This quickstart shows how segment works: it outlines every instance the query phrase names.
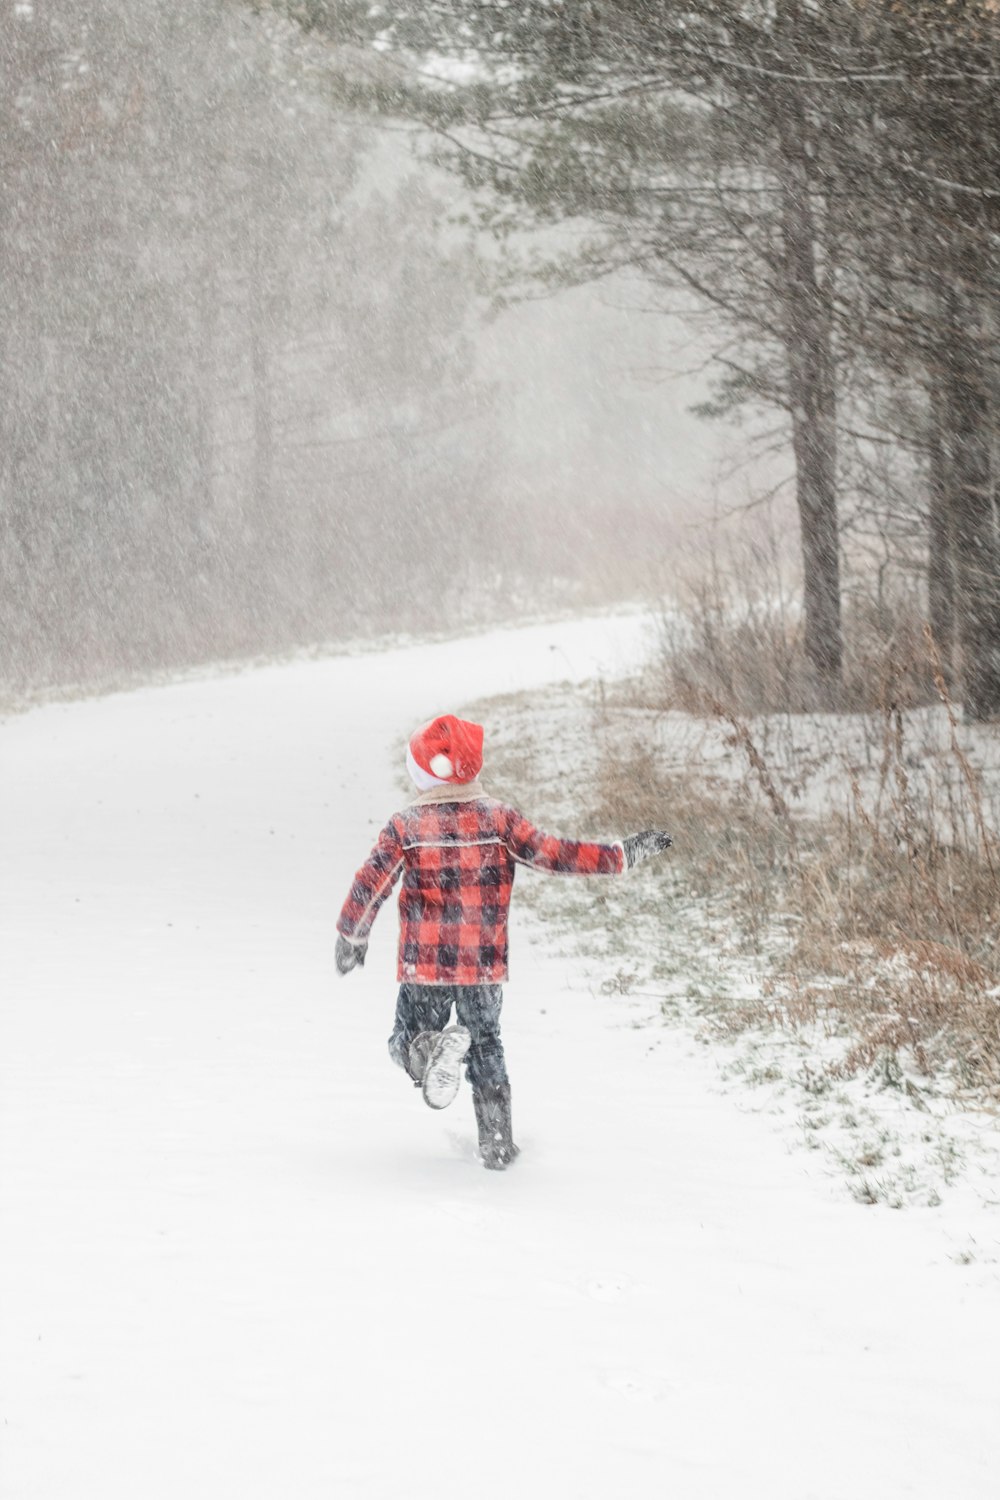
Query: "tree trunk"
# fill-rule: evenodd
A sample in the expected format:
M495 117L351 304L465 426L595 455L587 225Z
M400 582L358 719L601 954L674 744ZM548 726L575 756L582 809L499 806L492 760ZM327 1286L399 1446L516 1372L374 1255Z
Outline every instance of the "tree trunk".
M266 535L271 504L274 472L274 430L269 352L268 299L261 249L258 239L255 235L251 248L248 308L249 322L253 448L252 492L253 525L256 536L261 539Z
M950 422L946 398L946 384L939 369L932 377L929 479L927 588L929 625L940 656L946 683L952 683L955 636L955 570L952 503L954 478L952 464Z
M843 654L836 479L836 387L832 347L832 317L829 295L821 283L817 255L817 230L811 194L810 166L805 143L805 122L800 103L789 94L779 127L781 158L779 163L784 274L784 330L804 574L805 649L821 704L830 708L837 705L841 683Z
M984 358L982 320L973 296L951 301L950 336L946 372L952 416L952 532L956 557L958 602L956 628L961 650L964 712L968 718L981 721L1000 714L1000 536L991 473L991 418L989 381Z

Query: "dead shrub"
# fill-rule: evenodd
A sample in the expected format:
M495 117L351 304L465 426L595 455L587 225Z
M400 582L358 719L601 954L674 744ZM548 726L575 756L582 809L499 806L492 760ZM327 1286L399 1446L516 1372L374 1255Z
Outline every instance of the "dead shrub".
M709 712L713 703L725 704L727 711L740 717L832 709L853 713L873 711L890 698L903 709L935 701L937 674L949 675L943 663L927 651L924 603L916 589L899 580L891 587L882 580L868 593L857 579L845 603L842 623L844 643L843 682L836 705L821 694L805 653L801 604L774 528L769 524L761 534L717 540L708 560L690 582L680 584L676 606L664 609L660 624L660 648L652 686L659 702L696 715Z
M724 891L745 940L757 947L778 922L787 936L786 957L761 1001L729 1009L715 1021L727 1033L753 1026L816 1024L849 1040L835 1071L843 1075L876 1068L885 1080L903 1080L911 1070L1000 1101L1000 877L1000 848L983 803L982 786L960 744L946 687L931 655L928 669L951 722L950 745L924 768L919 794L913 781L919 757L907 739L907 720L899 706L905 684L888 672L884 698L872 720L877 775L865 791L853 775L847 807L818 821L793 819L784 790L788 771L768 760L746 719L717 700L709 706L728 729L728 743L744 756L745 773L741 781L707 780L696 764L664 774L655 751L647 746L623 767L612 723L615 709L605 704L607 736L616 749L601 760L598 789L601 819L610 826L639 827L668 822L693 889L705 895Z

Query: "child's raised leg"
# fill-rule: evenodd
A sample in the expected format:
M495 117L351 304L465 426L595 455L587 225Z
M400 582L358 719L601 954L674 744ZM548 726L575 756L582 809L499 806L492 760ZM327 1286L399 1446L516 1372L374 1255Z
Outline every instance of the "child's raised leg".
M453 991L448 987L426 986L403 983L400 988L396 1006L394 1029L388 1041L388 1051L393 1061L407 1072L417 1086L422 1084L426 1059L419 1056L422 1049L418 1046L411 1064L410 1049L418 1038L440 1032L447 1026L453 1002Z
M458 1091L462 1064L470 1045L470 1033L462 1026L447 1027L455 990L449 986L424 986L403 984L397 1002L395 1027L388 1043L390 1055L408 1074L416 1086L422 1088L424 1100L430 1108L441 1109L452 1103Z

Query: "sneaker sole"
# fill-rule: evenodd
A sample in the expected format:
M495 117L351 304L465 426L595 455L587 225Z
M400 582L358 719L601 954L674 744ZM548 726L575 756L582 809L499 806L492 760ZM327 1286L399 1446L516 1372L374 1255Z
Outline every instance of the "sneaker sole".
M434 1109L442 1109L452 1103L458 1092L461 1073L461 1065L469 1050L472 1037L466 1028L455 1026L444 1031L426 1070L422 1086L424 1099L427 1105Z

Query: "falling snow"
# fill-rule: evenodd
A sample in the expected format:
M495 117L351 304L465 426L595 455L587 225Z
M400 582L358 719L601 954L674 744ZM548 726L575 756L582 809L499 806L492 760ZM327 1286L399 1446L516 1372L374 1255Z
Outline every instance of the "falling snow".
M4 1499L435 1495L824 1500L996 1495L1000 865L1000 392L995 291L1000 264L1000 12L995 2L765 5L309 0L0 0L0 1192ZM334 919L356 865L404 794L402 749L415 725L447 711L482 714L487 759L529 818L549 804L567 836L620 838L688 828L688 844L604 897L518 880L504 1023L520 1159L505 1172L483 1172L468 1089L433 1113L385 1058L394 1000L392 918L384 915L365 967L336 976ZM865 1078L854 1024L879 1043ZM735 849L745 885L737 900L724 867Z

